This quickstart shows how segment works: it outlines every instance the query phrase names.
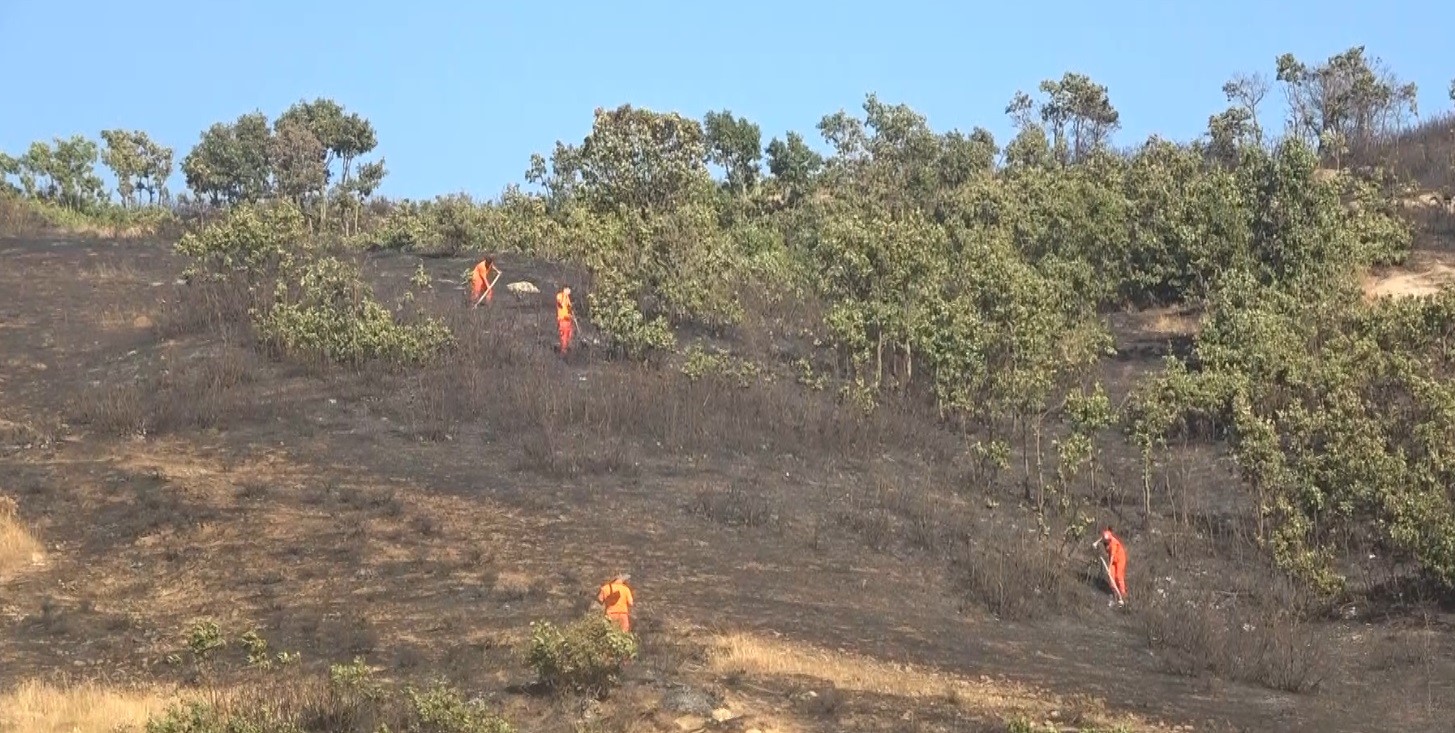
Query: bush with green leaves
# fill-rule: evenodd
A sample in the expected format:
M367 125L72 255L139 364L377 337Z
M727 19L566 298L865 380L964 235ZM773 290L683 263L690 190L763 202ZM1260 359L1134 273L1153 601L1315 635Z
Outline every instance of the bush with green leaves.
M765 379L765 375L761 367L755 362L735 356L725 349L704 347L700 344L694 344L682 353L681 373L689 379L695 381L710 376L728 380L743 388L747 388Z
M513 733L514 727L480 701L466 700L459 690L439 681L424 687L390 685L376 679L368 667L358 662L331 667L328 682L294 676L260 680L227 694L177 702L145 722L144 733L378 733L385 730L401 733Z
M176 250L194 261L190 273L211 278L243 278L257 303L249 312L258 341L273 357L298 359L320 364L358 365L376 360L409 365L426 361L454 343L452 335L439 319L423 317L406 321L378 301L356 265L325 253L308 238L304 216L291 202L268 205L241 204L230 209L224 217L182 237Z
M403 201L393 206L380 225L363 236L363 244L372 249L401 250L408 251L423 248L436 242L436 235L431 222L421 211L421 205L412 201Z
M215 279L238 275L259 283L293 258L312 249L303 214L296 206L288 203L266 205L242 204L229 209L223 217L183 236L174 247L178 253L192 260L193 266L188 268L187 277L203 277Z
M550 622L538 621L531 624L531 635L525 658L526 663L535 673L540 684L549 690L603 697L619 685L623 665L638 654L636 637L623 632L603 616L593 614L569 625L563 629Z
M356 266L331 256L320 256L288 268L277 281L272 302L252 312L259 341L276 357L293 358L321 363L356 366L376 359L399 364L417 364L431 359L453 343L453 336L440 319L425 317L402 323L395 314L375 299Z

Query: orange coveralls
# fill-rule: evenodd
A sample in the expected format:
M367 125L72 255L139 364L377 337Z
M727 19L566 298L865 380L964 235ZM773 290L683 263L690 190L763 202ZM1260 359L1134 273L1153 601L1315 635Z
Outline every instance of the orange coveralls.
M630 633L630 612L634 602L632 590L623 582L615 579L603 585L598 592L597 600L604 608L608 619L617 625L623 632Z
M493 300L493 289L490 285L491 265L482 259L473 269L471 273L471 303L478 302L481 295L485 294L485 302L490 304Z
M573 333L574 321L574 313L569 292L563 289L556 297L558 329L560 340L560 351L563 355L567 351Z
M1127 597L1127 590L1125 577L1127 560L1127 552L1122 542L1114 535L1108 531L1103 535L1109 556L1109 566L1112 577L1116 585L1116 589L1123 598Z

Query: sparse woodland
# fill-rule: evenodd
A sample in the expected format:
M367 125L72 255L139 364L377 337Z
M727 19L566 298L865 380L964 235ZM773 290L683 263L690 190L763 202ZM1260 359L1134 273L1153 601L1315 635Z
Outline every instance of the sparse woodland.
M765 141L759 126L726 110L698 118L630 106L597 110L588 136L531 158L523 182L486 201L458 193L420 202L379 198L387 147L366 118L327 98L213 124L178 162L189 192L168 191L174 152L136 130L36 143L18 156L0 155L0 224L15 232L84 226L167 239L185 260L190 322L170 321L172 329L214 329L272 361L302 365L315 374L370 372L398 380L410 400L443 405L476 388L458 365L489 361L503 380L536 346L484 344L460 314L428 306L423 264L413 282L370 283L361 263L396 251L436 259L497 253L551 264L578 295L585 360L621 366L625 385L670 375L671 385L636 392L710 405L697 424L630 428L656 414L649 404L517 403L531 437L583 423L688 455L705 443L746 455L791 450L860 425L910 424L930 438L957 495L1018 503L1037 538L1002 544L998 566L966 559L983 548L928 508L874 507L832 520L879 546L877 523L899 527L909 544L945 562L970 598L1005 618L1034 618L1059 602L1004 588L1007 576L1043 590L1074 582L1096 526L1180 528L1255 551L1250 562L1270 572L1267 632L1294 634L1352 601L1391 606L1415 598L1450 598L1455 578L1455 289L1423 297L1369 299L1360 287L1367 272L1403 264L1418 247L1447 247L1455 226L1455 119L1442 110L1415 110L1415 89L1356 47L1318 63L1283 56L1265 73L1235 76L1224 88L1228 104L1197 141L1120 141L1115 92L1072 72L1007 101L1016 135L1000 142L982 127L937 132L914 108L868 95L859 109L826 114L815 127L829 151L820 155L798 131ZM1223 636L1185 637L1185 616L1149 597L1140 611L1152 647L1198 659L1191 668L1294 692L1317 687L1320 665L1295 642L1275 660L1270 636L1255 655ZM1196 333L1170 336L1160 363L1127 386L1106 383L1105 368L1119 358L1112 321L1122 314L1154 311L1190 314ZM1229 458L1219 478L1234 509L1216 523L1189 512L1179 456L1198 449ZM704 493L693 510L744 527L776 521L780 506ZM185 429L198 421L165 413L118 418L97 407L82 420L113 431ZM441 406L420 433L435 441L474 419L471 408ZM830 405L795 417L736 418L738 406L790 403ZM97 164L113 172L115 192L103 190Z

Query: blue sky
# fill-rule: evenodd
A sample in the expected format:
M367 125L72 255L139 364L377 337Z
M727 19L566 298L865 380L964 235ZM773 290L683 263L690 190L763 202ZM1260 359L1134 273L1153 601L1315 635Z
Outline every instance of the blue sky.
M843 108L858 112L866 92L919 109L936 129L987 127L1003 142L1009 128L1002 110L1014 92L1069 71L1083 72L1107 87L1124 123L1117 142L1132 143L1153 132L1183 140L1200 134L1209 115L1223 108L1220 85L1235 72L1272 72L1275 56L1288 51L1311 63L1361 43L1419 89L1422 114L1446 111L1455 58L1449 47L1455 7L1451 0L1148 2L1029 2L976 4L911 0L892 2L597 2L250 0L234 2L2 0L0 30L9 62L0 123L0 149L17 154L31 141L116 127L139 128L176 149L179 162L208 125L257 109L274 116L299 99L329 96L374 121L390 173L380 193L414 198L459 191L490 197L522 176L532 152L548 153L557 139L578 142L589 130L593 108L624 103L696 116L723 107L760 123L766 140L794 128L818 143L814 126L824 114Z

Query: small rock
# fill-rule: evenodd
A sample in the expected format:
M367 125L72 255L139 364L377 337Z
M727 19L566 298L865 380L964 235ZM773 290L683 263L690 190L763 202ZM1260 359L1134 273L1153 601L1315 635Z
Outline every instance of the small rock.
M699 716L689 715L685 715L676 719L674 722L678 729L682 731L697 731L706 727L708 720Z
M713 710L711 716L714 721L719 723L726 722L733 719L737 716L729 710L725 708L720 708Z
M700 716L706 716L711 714L714 708L714 701L708 694L688 686L677 686L664 693L661 704L663 708L676 712L688 713Z

